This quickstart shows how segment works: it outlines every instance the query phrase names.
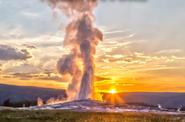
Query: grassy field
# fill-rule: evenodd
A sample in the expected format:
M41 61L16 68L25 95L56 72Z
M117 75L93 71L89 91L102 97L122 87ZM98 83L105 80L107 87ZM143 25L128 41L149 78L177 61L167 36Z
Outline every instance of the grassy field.
M4 110L0 111L0 122L185 122L185 115L163 115L148 113L127 113L129 112L123 113L102 113L78 112L74 112L55 110L33 111L11 110Z

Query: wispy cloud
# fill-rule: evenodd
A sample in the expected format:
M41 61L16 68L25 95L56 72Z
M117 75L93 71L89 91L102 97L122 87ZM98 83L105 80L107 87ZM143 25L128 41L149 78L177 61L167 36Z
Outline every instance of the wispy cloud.
M33 19L37 19L39 17L39 13L27 11L21 11L21 13L20 14L26 17Z
M184 51L181 49L167 49L165 50L161 50L156 52L156 54L164 54L162 55L167 54L173 54L182 53Z

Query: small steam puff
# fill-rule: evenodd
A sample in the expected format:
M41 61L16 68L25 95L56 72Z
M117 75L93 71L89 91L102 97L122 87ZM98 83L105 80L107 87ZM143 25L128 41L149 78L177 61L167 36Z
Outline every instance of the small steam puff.
M101 40L103 40L103 35L100 30L94 27L93 23L94 21L93 10L97 5L97 0L47 0L50 6L54 9L58 9L66 15L70 20L70 21L66 28L66 33L64 41L64 46L66 46L70 48L70 54L63 56L58 62L57 66L58 70L62 75L69 74L70 74L71 78L71 80L68 87L67 93L69 98L68 97L69 100L93 98L93 89L94 69L95 65L94 64L94 56L96 52L96 47ZM81 67L80 63L81 65L82 63L82 69Z

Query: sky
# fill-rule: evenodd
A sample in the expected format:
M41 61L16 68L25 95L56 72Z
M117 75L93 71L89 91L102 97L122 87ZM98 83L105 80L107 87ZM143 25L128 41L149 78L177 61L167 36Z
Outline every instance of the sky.
M185 0L149 0L130 2L132 1L110 0L100 0L98 5L94 13L96 18L95 25L104 33L104 40L97 46L96 59L95 63L96 67L95 73L96 77L95 86L97 91L102 92L106 92L110 89L114 88L121 92L185 92L185 13ZM32 0L28 1L18 0L0 0L0 84L6 84L22 86L32 86L48 88L62 89L66 89L68 84L57 71L56 64L59 58L68 53L68 50L63 47L64 30L68 22L68 20L63 14L56 10L52 10L47 3L40 0Z

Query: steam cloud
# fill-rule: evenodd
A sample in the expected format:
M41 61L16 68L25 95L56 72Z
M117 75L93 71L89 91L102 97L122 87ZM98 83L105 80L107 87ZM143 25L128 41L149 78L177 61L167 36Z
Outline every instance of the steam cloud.
M64 41L64 46L66 46L70 48L70 54L64 56L59 60L57 65L58 69L59 72L63 75L70 74L71 78L71 80L69 84L67 92L69 99L69 100L93 98L93 91L94 69L95 65L94 64L94 56L96 52L96 46L97 46L99 42L103 40L103 36L101 32L96 28L95 28L93 24L94 20L93 11L94 9L97 5L97 0L47 0L47 1L50 5L52 8L61 10L70 20L70 21L66 28L66 33ZM80 63L81 65L82 63L82 69L81 67Z

